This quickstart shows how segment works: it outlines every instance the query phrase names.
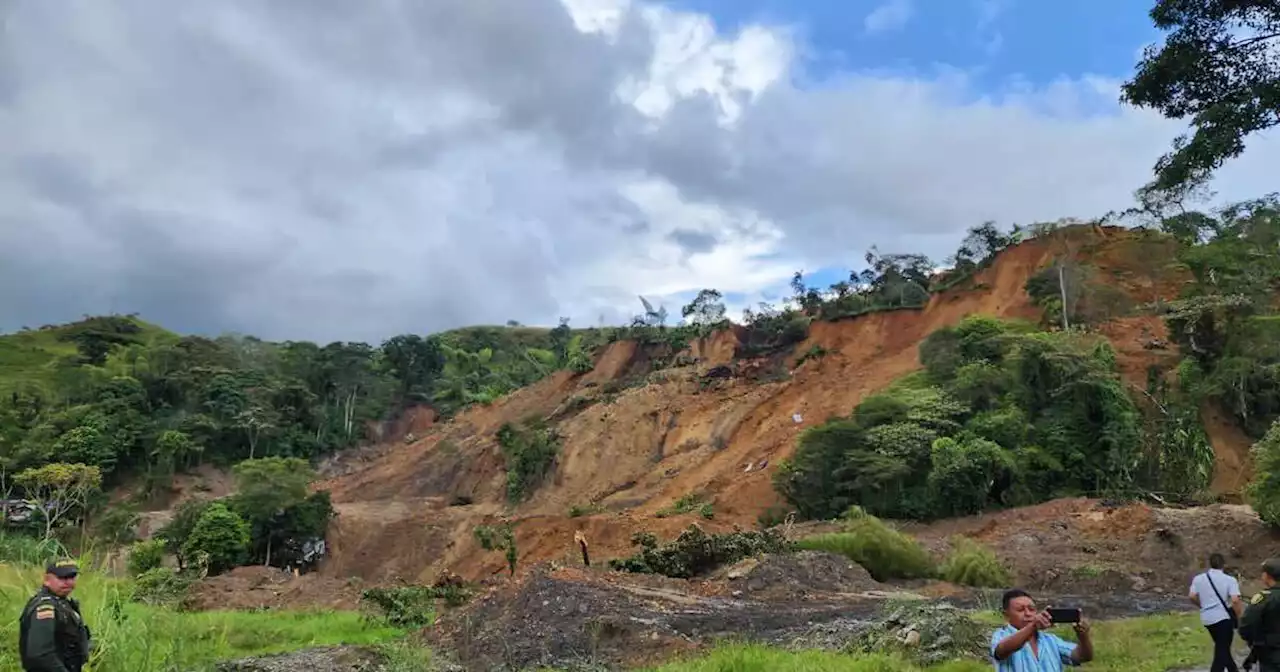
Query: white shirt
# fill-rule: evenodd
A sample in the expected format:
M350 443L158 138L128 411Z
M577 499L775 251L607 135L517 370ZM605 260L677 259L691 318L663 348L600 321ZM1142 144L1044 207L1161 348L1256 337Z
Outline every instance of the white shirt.
M1236 579L1218 569L1211 569L1207 572L1212 578L1212 586L1205 573L1197 574L1192 581L1189 592L1199 595L1201 621L1204 626L1212 625L1229 618L1229 614L1223 606L1224 601L1228 607L1232 605L1232 597L1240 597L1240 588ZM1215 595L1215 585L1217 594L1223 598L1221 602Z

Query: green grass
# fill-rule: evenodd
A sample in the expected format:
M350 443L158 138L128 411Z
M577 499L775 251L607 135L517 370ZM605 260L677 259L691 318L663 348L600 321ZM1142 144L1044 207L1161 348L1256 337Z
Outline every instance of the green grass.
M53 387L63 362L78 362L78 352L74 343L63 339L81 327L82 323L70 323L47 328L36 329L0 335L0 393L25 387L34 387L48 389ZM141 329L130 338L138 343L150 345L177 340L179 336L160 327L136 318L128 318Z
M96 642L90 672L133 672L151 670L198 670L222 660L329 645L379 645L386 648L400 669L424 669L414 661L424 655L394 645L406 632L366 620L357 612L291 611L216 611L187 613L148 607L128 602L129 583L93 573L83 573L73 596L77 598ZM18 614L40 582L41 570L0 565L0 611L7 615L0 623L0 669L18 669Z
M1082 669L1100 672L1160 672L1197 665L1208 665L1213 649L1195 613L1153 616L1094 623L1095 660ZM652 672L914 672L925 672L897 657L878 655L851 655L814 651L790 652L774 648L750 645L726 645L714 649L707 655L651 668ZM989 672L991 666L989 662L967 660L951 662L927 668L928 672ZM1068 628L1055 628L1055 634L1074 641L1074 633ZM998 626L996 619L984 614L982 621Z

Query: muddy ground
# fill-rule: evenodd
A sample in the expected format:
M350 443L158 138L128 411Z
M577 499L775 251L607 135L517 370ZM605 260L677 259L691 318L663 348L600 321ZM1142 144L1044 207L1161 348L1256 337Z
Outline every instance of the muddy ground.
M915 584L919 591L873 581L861 571L840 571L845 559L821 553L806 553L761 559L750 571L726 579L696 582L575 568L540 567L507 586L495 587L462 609L446 612L435 627L424 633L430 643L468 670L522 669L541 665L573 668L588 662L614 669L652 664L713 645L720 640L747 640L780 646L843 649L879 620L887 604L927 600L971 608L998 604L998 594L964 590L923 582ZM1102 619L1187 609L1186 601L1165 595L1121 595L1068 596L1044 593L1038 596L1047 603L1079 605L1094 618Z
M882 617L886 605L921 599L969 608L996 608L1000 590L980 591L936 581L880 583L847 558L823 553L805 552L748 559L691 581L607 571L599 557L590 569L562 561L523 567L514 579L496 577L482 584L480 594L464 607L444 610L437 625L422 633L432 648L466 670L517 669L545 664L565 668L619 669L656 663L706 648L723 639L744 639L782 646L842 648ZM1230 568L1241 573L1246 593L1256 588L1252 579L1261 560L1280 553L1280 535L1265 527L1247 507L1220 505L1191 509L1155 508L1140 504L1116 505L1088 499L1065 499L1025 508L926 525L902 525L941 560L952 536L967 535L994 550L1015 576L1014 584L1030 589L1043 605L1081 606L1092 619L1104 619L1190 609L1184 595L1189 581L1210 551L1224 552ZM350 608L357 605L362 584L315 575L291 577L272 569L243 568L205 582L197 592L205 606ZM833 522L796 526L793 537L839 529ZM306 665L296 667L228 668L250 670L324 670ZM350 666L334 670L377 670Z

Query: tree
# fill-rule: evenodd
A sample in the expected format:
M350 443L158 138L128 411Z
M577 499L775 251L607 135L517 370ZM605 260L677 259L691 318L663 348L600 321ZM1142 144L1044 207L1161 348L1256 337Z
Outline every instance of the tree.
M1147 192L1184 192L1206 182L1215 169L1243 152L1245 136L1280 124L1280 61L1276 57L1277 41L1280 37L1280 5L1273 0L1158 0L1149 15L1158 29L1170 31L1163 45L1147 47L1132 79L1122 86L1122 101L1157 110L1166 117L1180 119L1190 116L1195 131L1189 140L1184 134L1175 139L1172 151L1155 163L1155 179L1143 189Z
M717 325L725 320L726 309L721 292L714 289L702 289L690 303L683 307L681 312L683 317L693 324L705 326Z
M155 537L163 541L167 551L174 554L181 569L185 569L192 558L188 557L184 552L184 548L196 525L212 502L206 499L189 499L179 504L170 521L156 532Z
M304 459L273 457L241 461L232 468L238 490L234 500L235 509L267 539L264 564L270 564L272 530L277 517L306 500L308 495L308 487L314 476L314 472Z
M203 512L183 546L183 555L192 560L202 555L206 558L208 571L212 576L242 564L250 541L249 526L243 519L221 502L213 502Z
M400 383L400 396L402 400L425 398L435 379L441 372L445 364L445 356L438 337L432 336L425 338L411 334L396 336L384 342L381 349L383 358L389 367L392 374Z
M73 511L85 509L90 498L101 489L102 475L99 467L76 463L54 463L25 470L15 475L15 482L25 490L29 498L34 500L42 514L44 525L44 539L52 538L53 529Z

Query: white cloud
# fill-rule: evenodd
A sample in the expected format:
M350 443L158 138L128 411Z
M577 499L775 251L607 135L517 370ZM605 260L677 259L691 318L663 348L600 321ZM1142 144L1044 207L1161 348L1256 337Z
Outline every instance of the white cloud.
M888 0L883 4L878 6L864 18L864 27L867 33L878 33L900 29L908 23L914 14L914 8L912 0Z
M572 0L572 14L555 0L370 0L357 6L338 0L196 3L176 7L161 0L16 4L0 59L0 316L0 328L11 329L113 310L134 311L183 331L239 330L269 338L368 339L477 323L621 320L639 311L637 294L669 303L707 286L756 298L785 284L794 269L857 264L867 246L946 257L966 227L991 218L1003 223L1097 215L1125 205L1182 125L1116 105L1118 82L1086 76L983 94L962 71L917 78L858 71L801 86L804 46L789 31L758 25L725 34L704 16L623 0ZM1254 196L1268 189L1280 147L1268 136L1223 170L1216 186L1224 198Z

